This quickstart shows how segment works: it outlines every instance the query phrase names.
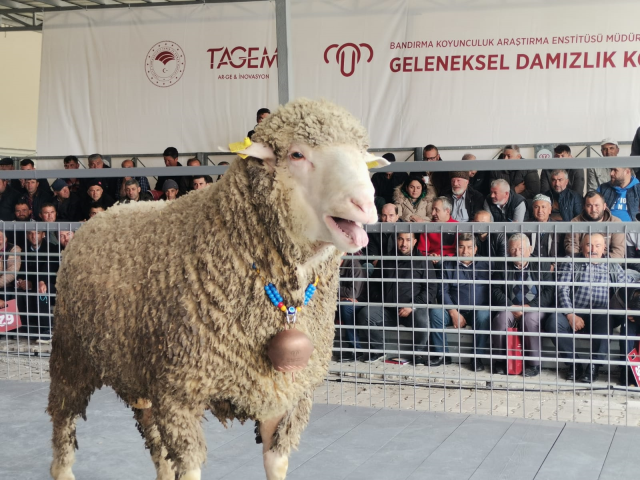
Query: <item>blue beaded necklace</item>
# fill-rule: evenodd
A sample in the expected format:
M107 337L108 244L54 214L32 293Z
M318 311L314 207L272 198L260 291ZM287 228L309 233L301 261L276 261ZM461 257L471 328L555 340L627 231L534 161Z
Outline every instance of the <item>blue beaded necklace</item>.
M276 286L272 283L266 283L265 279L260 274L260 270L253 262L252 267L261 278L265 285L264 289L272 304L286 315L287 319L287 323L292 324L296 322L296 315L301 310L301 306L296 307L292 306L287 307L284 303L282 297L279 293ZM312 298L317 288L320 279L316 276L315 281L307 286L303 306L306 306Z

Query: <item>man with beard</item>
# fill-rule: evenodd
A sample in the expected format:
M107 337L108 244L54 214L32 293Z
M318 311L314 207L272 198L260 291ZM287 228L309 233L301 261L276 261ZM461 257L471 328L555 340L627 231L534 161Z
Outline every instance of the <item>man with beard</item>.
M551 219L554 221L569 221L576 216L582 211L583 201L582 196L569 188L569 178L566 170L558 169L560 170L553 170L550 175L550 189L543 194L551 199L552 203Z
M610 206L611 214L618 218L624 222L632 222L639 210L640 200L640 182L636 177L632 175L630 168L612 168L610 172L611 181L600 185L598 190L602 195L606 204Z
M591 190L585 197L583 212L578 216L571 220L573 222L620 222L620 219L612 215L608 209L603 197L600 193ZM607 233L605 237L605 251L604 255L613 258L625 258L625 233ZM576 256L580 254L580 246L586 233L565 234L565 251L567 256Z
M406 258L398 260L382 260L380 272L382 279L382 293L381 298L375 300L385 303L411 305L400 307L370 306L362 309L357 315L357 324L369 326L369 349L383 350L385 342L385 331L380 327L397 326L400 322L404 327L423 329L428 328L428 313L426 306L430 303L436 303L437 285L435 281L425 282L427 278L435 280L435 272L427 268L427 263L424 259L416 260L412 258L417 240L415 233L397 233L397 255ZM424 331L413 332L412 350L419 353L413 357L413 365L425 365L428 346L428 332ZM382 358L384 354L379 352L371 352L364 355L363 360L369 362L377 361Z
M589 168L586 170L587 178L587 191L596 191L600 185L607 183L610 179L610 168ZM614 157L618 156L619 150L619 146L616 140L609 138L605 138L601 143L601 152L603 157Z
M467 222L471 221L477 212L483 208L484 197L469 185L470 179L469 172L463 171L455 171L449 173L451 188L451 193L447 195L452 205L451 217L458 222Z

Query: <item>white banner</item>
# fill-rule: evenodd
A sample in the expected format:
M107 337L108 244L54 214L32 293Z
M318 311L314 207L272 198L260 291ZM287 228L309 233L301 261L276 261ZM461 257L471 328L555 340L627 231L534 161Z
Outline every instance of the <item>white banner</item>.
M270 1L235 4L196 5L154 8L131 8L45 13L38 134L38 155L57 155L101 153L156 153L171 145L183 152L214 151L232 141L238 141L255 125L257 109L277 106L277 59L275 29L275 6Z
M640 3L617 0L596 3L588 1L505 3L492 0L479 0L455 7L426 0L357 0L325 1L295 0L292 8L293 95L335 100L358 116L369 130L373 147L413 147L431 143L442 146L600 141L604 136L630 141L640 121L640 30L635 19L640 18ZM274 7L272 2L103 10L51 13L45 19L38 144L39 155L87 154L96 151L115 153L157 152L170 144L182 151L211 151L243 136L252 127L257 108L277 106L277 72ZM186 56L184 71L176 71L173 60ZM149 73L147 57L155 69Z

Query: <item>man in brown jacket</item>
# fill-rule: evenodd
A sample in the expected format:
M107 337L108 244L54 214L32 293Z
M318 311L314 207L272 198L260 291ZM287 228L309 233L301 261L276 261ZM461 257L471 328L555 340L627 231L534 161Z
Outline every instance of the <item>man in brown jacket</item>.
M595 191L591 191L586 194L583 210L581 214L570 221L572 222L621 222L621 220L611 214L601 194ZM605 253L611 258L625 258L625 233L603 233L606 243L606 248ZM580 247L582 239L588 233L576 233L572 234L568 233L565 237L565 247L566 255L571 256L576 256L580 254Z

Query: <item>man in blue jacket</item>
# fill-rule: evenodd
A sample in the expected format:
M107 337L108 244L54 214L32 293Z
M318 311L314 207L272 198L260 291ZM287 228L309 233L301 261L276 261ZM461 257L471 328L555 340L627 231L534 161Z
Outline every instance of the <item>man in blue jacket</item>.
M612 168L610 173L611 181L603 184L598 187L598 191L602 194L606 204L610 209L611 214L624 222L632 222L639 210L640 200L640 181L634 176L632 176L630 168Z
M442 306L429 309L430 325L433 330L431 336L432 351L441 355L430 360L429 365L434 366L451 363L451 359L444 355L448 350L444 333L444 327L451 326L460 329L464 328L467 324L476 330L486 330L486 334L474 333L474 354L488 355L490 313L488 309L476 309L477 306L489 306L490 292L488 281L490 277L490 269L487 261L459 260L443 262L441 293ZM473 257L477 255L476 237L470 233L460 233L457 239L457 252L459 257ZM482 359L475 357L471 367L475 371L483 371L484 367Z

